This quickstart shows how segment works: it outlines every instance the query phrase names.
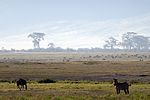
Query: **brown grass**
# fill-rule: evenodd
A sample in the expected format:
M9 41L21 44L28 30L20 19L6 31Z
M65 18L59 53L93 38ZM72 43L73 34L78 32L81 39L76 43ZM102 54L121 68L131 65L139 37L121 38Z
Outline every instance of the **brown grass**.
M93 61L95 62L89 61L91 62L64 62L58 63L60 62L52 63L45 63L33 62L19 63L14 62L4 63L0 63L0 79L3 80L12 80L17 79L21 77L26 79L29 80L38 80L48 78L56 80L87 80L106 81L112 81L113 78L118 78L122 80L127 80L141 82L148 82L150 79L150 63L147 61L102 61Z

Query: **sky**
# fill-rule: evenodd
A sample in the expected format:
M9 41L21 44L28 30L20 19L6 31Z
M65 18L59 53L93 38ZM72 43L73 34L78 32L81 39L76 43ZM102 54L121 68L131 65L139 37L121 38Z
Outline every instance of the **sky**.
M56 47L69 48L82 48L101 47L104 45L104 41L109 37L112 36L116 38L121 39L122 34L129 32L135 32L142 35L146 36L150 36L150 27L149 29L150 23L150 0L0 0L0 50L3 46L3 48L10 49L12 48L17 49L29 49L33 47L32 39L27 37L34 32L41 32L46 34L43 41L39 42L42 48L47 48L48 43L54 43Z

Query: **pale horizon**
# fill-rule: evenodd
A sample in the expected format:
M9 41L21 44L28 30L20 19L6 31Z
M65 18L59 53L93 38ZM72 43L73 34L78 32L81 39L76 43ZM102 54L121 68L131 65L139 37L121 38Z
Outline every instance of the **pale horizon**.
M0 9L1 13L0 22L1 22L0 27L0 33L1 37L0 42L0 48L4 47L6 49L32 49L33 47L32 39L27 37L29 34L35 32L41 32L46 34L43 41L40 42L41 48L47 48L48 43L55 43L56 47L69 48L75 48L73 49L81 48L102 47L105 41L108 37L112 36L120 40L122 34L129 32L133 32L146 36L150 37L150 28L149 30L150 22L150 15L149 11L150 7L149 8L150 1L146 0L125 0L121 1L117 0L113 0L108 2L107 0L78 0L74 1L64 0L63 2L58 0L54 1L50 0L41 1L31 0L22 1L16 0L2 0L0 3Z

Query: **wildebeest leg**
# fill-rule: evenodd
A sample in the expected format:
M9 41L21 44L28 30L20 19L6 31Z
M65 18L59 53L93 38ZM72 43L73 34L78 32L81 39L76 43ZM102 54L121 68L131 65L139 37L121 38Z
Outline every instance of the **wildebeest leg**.
M118 94L120 94L120 89L118 89Z
M21 89L23 90L23 85L21 85Z
M25 85L25 90L27 90L27 85Z
M118 88L116 88L116 92L118 95Z
M127 93L127 92L125 88L124 91L126 95Z
M21 87L19 85L18 87L21 92Z
M127 93L129 94L129 89L127 89Z
M24 85L22 85L22 89L24 89Z
M120 92L120 91L117 87L116 90L117 94L121 93Z
M118 94L118 89L116 89L116 93Z

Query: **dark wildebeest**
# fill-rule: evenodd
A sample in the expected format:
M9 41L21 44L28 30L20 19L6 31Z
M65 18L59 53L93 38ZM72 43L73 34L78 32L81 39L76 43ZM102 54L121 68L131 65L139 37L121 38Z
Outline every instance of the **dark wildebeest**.
M21 78L17 81L17 87L21 90L22 88L23 90L25 85L25 89L26 91L27 89L27 84L26 80L25 80Z
M129 94L129 86L132 86L127 83L128 82L119 83L117 79L114 79L114 86L116 86L116 91L118 95L120 92L120 90L124 90L125 94Z

